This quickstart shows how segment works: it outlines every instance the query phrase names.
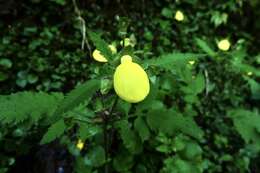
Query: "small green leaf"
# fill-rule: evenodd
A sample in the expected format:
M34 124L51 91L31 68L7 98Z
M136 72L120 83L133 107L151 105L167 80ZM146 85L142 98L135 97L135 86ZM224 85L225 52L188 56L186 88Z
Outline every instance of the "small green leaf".
M173 16L173 11L171 9L167 8L163 8L162 13L161 11L162 16L166 17L167 18L172 18Z
M143 142L148 139L149 139L150 135L150 132L146 124L146 123L143 119L143 118L139 116L138 119L137 117L134 123L135 130L136 130L141 138L142 142Z
M90 31L88 31L89 38L91 39L93 43L96 47L96 49L100 51L103 56L109 61L113 59L113 56L111 50L110 51L109 46L97 33Z
M0 66L2 66L6 68L11 68L12 66L12 61L8 59L4 58L5 59L0 59Z
M57 109L54 114L55 115L59 116L65 113L70 110L72 110L76 107L80 105L82 103L86 101L89 101L94 93L99 89L99 84L101 83L97 80L93 80L95 79L85 82L85 83L78 86L69 93L65 97Z
M211 49L210 47L204 40L197 38L195 38L195 41L198 46L206 53L210 56L212 57L216 55L217 54L213 51L212 47Z
M40 142L40 144L45 144L51 142L62 135L64 132L66 128L65 124L63 120L60 120L58 121L49 127L48 131L45 134Z

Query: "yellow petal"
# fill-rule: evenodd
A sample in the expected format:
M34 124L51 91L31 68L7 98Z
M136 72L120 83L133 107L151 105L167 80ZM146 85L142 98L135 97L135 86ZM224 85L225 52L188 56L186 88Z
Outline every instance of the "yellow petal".
M107 59L103 56L99 50L95 49L92 55L95 60L99 62L107 62Z
M175 19L178 21L183 21L184 19L184 14L180 11L178 10L175 15Z
M82 140L79 139L76 146L79 150L82 150L84 146L84 142L83 144Z
M149 94L150 88L149 80L147 75L146 73L141 66L136 63L132 62L132 58L128 55L126 55L121 58L121 64L117 67L115 72L114 75L114 80L113 82L115 91L120 98L130 103L136 103L141 101L145 99L145 97Z
M224 39L219 42L218 43L218 48L221 50L225 51L229 50L230 46L230 42L226 39Z

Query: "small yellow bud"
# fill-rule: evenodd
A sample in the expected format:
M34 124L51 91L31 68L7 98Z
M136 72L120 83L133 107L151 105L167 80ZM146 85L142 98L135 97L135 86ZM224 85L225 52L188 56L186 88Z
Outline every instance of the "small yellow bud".
M229 40L225 39L224 39L219 42L218 43L218 48L223 51L225 51L229 50L230 46L230 44Z
M117 48L112 44L110 44L109 47L112 53L112 54L116 54L117 52Z
M76 146L79 150L82 150L84 146L84 142L80 139L79 139Z
M249 76L253 75L253 74L251 71L246 74Z
M180 11L178 10L175 15L175 19L178 21L183 21L184 19L184 14Z
M188 63L191 65L195 64L195 61L189 61Z

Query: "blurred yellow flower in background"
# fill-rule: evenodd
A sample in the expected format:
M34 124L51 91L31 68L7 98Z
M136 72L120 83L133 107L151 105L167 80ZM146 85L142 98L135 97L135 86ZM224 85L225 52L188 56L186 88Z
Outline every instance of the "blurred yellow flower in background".
M218 46L219 49L223 51L225 51L229 50L230 47L230 43L228 39L224 39L220 41L219 41L217 46Z
M76 146L79 150L82 150L84 146L84 142L80 139L79 139Z
M175 15L175 19L178 21L183 21L184 19L184 14L179 10L178 10Z

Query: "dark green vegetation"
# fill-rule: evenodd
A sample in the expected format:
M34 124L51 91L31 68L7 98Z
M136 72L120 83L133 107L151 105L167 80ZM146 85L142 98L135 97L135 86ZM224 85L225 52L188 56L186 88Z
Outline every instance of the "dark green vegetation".
M23 168L36 172L48 172L42 169L56 158L54 168L62 167L67 172L72 169L78 173L106 173L110 172L139 173L194 173L207 172L211 173L224 172L233 173L260 172L260 117L259 113L260 87L260 46L260 3L256 0L203 1L195 0L177 0L173 2L169 0L135 0L131 1L109 0L98 1L94 0L77 1L78 8L70 0L30 0L26 2L10 0L6 1L0 0L0 112L0 173L19 170L19 165L25 165L20 158L33 157L29 161L34 164L33 168ZM144 67L150 78L151 90L145 101L135 104L129 104L117 98L112 87L112 78L115 67L119 64L120 57L125 54L133 55L135 61ZM65 156L61 154L61 159L55 154L47 154L49 161L37 158L33 153L51 153L47 148L54 150L67 150ZM105 64L94 61L91 55L96 46L110 61ZM230 39L231 48L225 52L218 49L217 42L224 38ZM123 47L119 42L127 36L136 46ZM118 54L112 56L106 44L117 44ZM173 18L178 9L184 13L184 21L178 21ZM76 146L78 138L85 142L84 148L80 151ZM43 161L41 164L37 163L37 159ZM66 161L60 164L59 159Z

